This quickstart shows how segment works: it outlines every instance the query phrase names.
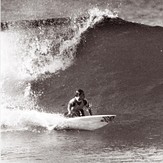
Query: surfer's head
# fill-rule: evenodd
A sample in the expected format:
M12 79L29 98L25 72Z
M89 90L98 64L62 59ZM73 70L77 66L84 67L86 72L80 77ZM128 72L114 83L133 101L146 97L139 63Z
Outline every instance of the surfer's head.
M75 93L75 97L77 101L81 101L82 100L85 98L85 94L83 90L82 89L78 89Z

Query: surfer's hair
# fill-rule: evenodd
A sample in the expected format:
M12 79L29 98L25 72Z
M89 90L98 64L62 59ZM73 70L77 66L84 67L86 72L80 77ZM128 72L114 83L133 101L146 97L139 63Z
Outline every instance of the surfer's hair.
M84 91L81 89L79 89L75 92L75 96L81 96L79 95L84 94Z

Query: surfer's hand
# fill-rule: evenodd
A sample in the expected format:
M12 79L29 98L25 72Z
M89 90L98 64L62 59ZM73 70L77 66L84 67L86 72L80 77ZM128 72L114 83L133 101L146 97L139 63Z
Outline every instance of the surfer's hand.
M68 113L67 115L71 115L71 111L69 112Z
M70 112L69 111L66 115L66 117L72 117L72 113Z

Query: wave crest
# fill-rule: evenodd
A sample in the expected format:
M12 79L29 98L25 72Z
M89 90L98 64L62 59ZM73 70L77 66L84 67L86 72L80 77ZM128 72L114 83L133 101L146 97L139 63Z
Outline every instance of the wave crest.
M86 15L70 19L70 21L65 20L66 22L56 24L49 20L43 21L38 21L41 23L35 23L38 25L33 27L34 26L29 25L29 21L23 24L27 24L26 28L22 28L22 22L16 23L16 27L5 31L1 32L2 44L2 50L1 48L2 56L2 74L5 76L13 76L18 79L35 79L41 76L46 76L46 77L52 73L56 73L61 70L64 70L73 64L75 59L76 48L81 39L82 34L89 28L91 28L97 23L101 21L104 17L108 17L113 18L117 15L109 10L100 11L97 7L88 11ZM46 21L52 23L45 23Z

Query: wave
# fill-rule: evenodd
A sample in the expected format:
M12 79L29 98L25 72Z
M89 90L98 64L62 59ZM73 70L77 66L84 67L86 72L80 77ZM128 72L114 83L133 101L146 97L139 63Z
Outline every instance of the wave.
M116 114L121 122L126 118L130 121L137 121L147 117L153 119L161 120L162 116L162 96L161 92L163 84L163 80L162 71L163 67L162 46L162 37L163 29L160 27L152 27L124 21L115 14L109 10L101 11L97 8L90 11L84 16L74 18L64 19L56 23L54 19L49 20L16 22L16 26L9 26L1 32L2 43L1 47L2 59L1 95L2 99L1 101L3 113L3 121L2 126L5 131L16 128L15 130L33 128L35 129L39 127L44 128L51 124L55 124L55 120L60 122L60 118L63 120L57 113L65 112L67 101L72 97L75 90L79 88L86 90L86 94L93 105L93 114Z
M5 131L9 130L13 128L16 130L23 129L27 127L29 123L33 125L43 125L41 121L33 122L32 119L38 114L43 117L42 115L46 116L46 113L39 113L38 111L45 109L38 106L37 101L39 97L44 93L43 90L33 90L35 89L31 81L43 80L50 77L53 74L58 74L60 70L65 70L73 64L76 57L76 50L77 46L80 42L82 34L89 28L91 28L97 23L101 21L106 17L115 17L115 14L108 10L102 11L96 8L88 11L87 15L84 15L84 17L68 18L51 19L43 20L36 20L12 22L5 22L1 23L1 36L2 40L1 49L1 82L0 80L1 88L1 106L4 110L2 112L7 119L3 119L2 125L5 129Z
M56 73L60 70L64 70L68 67L72 65L75 58L76 50L77 46L81 39L82 34L89 28L91 28L97 23L106 17L112 18L117 16L109 10L101 11L96 8L89 11L84 17L68 19L53 19L33 21L29 21L11 22L1 23L1 28L5 31L1 32L2 44L2 50L1 48L2 56L2 75L14 76L15 78L28 80L29 79L35 79L41 75L47 76L51 73Z
M47 115L45 112L41 113L37 112L44 109L44 107L39 107L37 103L38 98L45 92L42 90L33 90L35 89L31 81L43 80L50 77L53 74L58 74L60 70L65 70L73 64L75 60L76 56L76 50L77 46L80 42L82 35L88 28L92 28L95 24L101 21L106 17L116 17L115 14L108 10L102 11L96 8L88 11L87 15L84 15L84 17L68 18L51 19L43 20L36 20L12 22L5 22L1 23L1 30L2 28L1 36L2 40L1 49L1 96L1 106L3 110L4 117L7 117L3 121L2 125L6 131L11 130L20 130L28 128L29 123L30 127L36 125L44 127L41 121L33 122L34 116L40 115L43 122L43 117Z

